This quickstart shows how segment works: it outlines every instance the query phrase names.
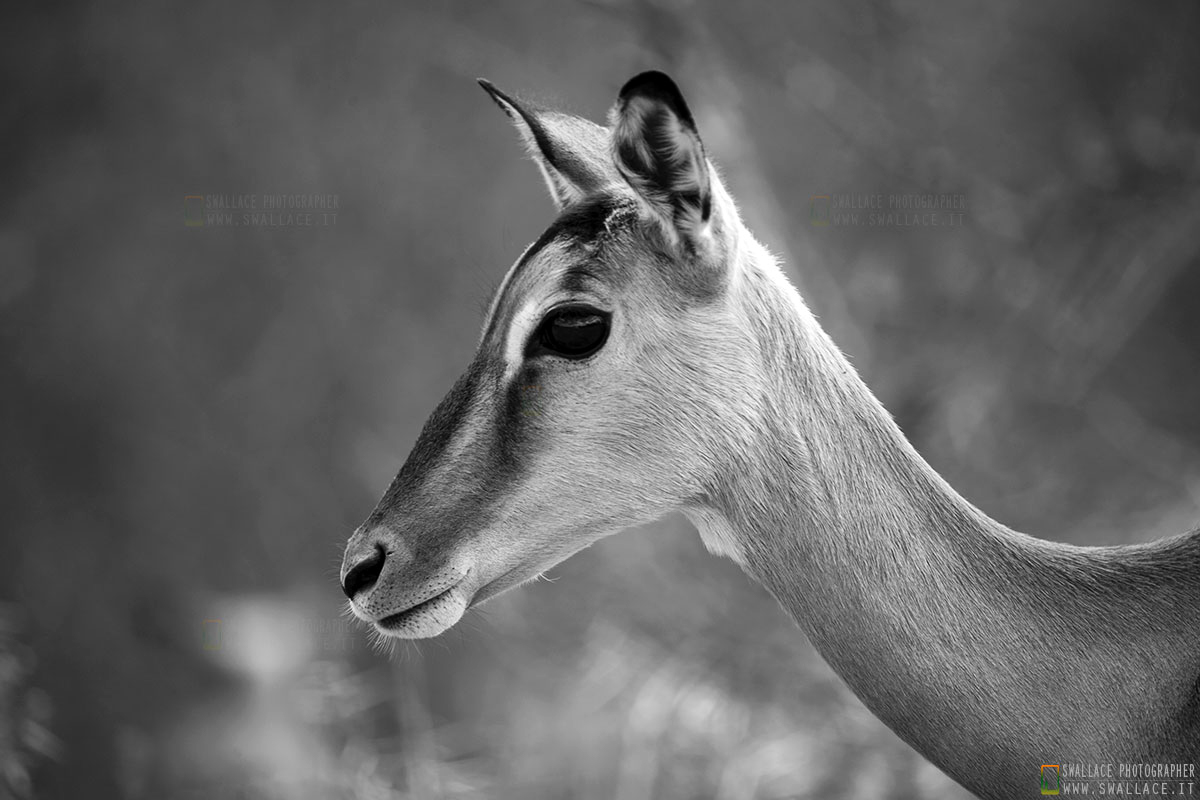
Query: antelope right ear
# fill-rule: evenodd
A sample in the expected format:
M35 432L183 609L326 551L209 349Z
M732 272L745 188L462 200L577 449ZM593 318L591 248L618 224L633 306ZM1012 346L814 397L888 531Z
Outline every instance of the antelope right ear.
M711 223L713 199L712 180L705 152L690 111L677 85L664 73L652 71L639 74L625 84L610 115L613 137L614 160L619 171L673 241L684 243L692 252L703 253L711 245Z
M480 85L514 123L528 152L538 165L554 202L559 210L576 203L620 179L610 162L608 130L583 118L542 108L530 103L519 101L502 92L486 79L477 79Z

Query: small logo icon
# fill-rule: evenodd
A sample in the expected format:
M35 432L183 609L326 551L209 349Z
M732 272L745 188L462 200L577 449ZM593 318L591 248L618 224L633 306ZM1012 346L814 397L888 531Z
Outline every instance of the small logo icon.
M810 200L810 221L813 226L828 226L830 222L831 207L832 203L830 195L813 195Z
M222 643L221 619L207 619L202 621L202 647L206 650L220 650Z
M185 226L190 227L202 227L204 224L204 198L200 195L186 195L184 199Z
M1042 795L1059 795L1061 782L1060 765L1041 765L1040 770L1040 787Z
M525 403L522 412L525 416L534 417L541 416L541 412L536 403L540 397L542 387L537 384L528 384L521 387L524 397Z

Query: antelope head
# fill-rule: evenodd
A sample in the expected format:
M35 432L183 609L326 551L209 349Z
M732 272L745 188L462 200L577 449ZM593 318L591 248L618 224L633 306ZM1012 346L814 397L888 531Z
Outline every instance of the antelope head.
M532 578L600 538L680 509L709 522L708 499L753 427L743 399L755 394L758 352L740 310L735 266L745 248L754 246L704 152L692 115L674 82L662 73L648 72L631 79L620 92L607 127L517 101L481 80L484 89L508 115L544 178L560 215L511 267L492 300L475 357L426 423L410 455L371 515L349 540L340 574L354 614L386 635L403 638L433 637L454 625L468 608ZM719 522L705 541L721 550Z

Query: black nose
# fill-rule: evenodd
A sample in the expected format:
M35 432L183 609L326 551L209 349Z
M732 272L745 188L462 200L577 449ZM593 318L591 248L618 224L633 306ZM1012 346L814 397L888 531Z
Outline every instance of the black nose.
M352 599L358 593L368 588L376 582L383 568L386 558L386 552L381 545L376 545L374 552L349 570L344 578L342 588L347 597Z

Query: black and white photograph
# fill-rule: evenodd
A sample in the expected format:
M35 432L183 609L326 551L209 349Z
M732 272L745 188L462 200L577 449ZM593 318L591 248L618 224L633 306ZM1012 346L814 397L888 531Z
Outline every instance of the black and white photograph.
M1016 800L1055 797L1200 797L1200 5L1193 0L777 1L660 0L218 3L31 3L8 10L0 41L0 800Z

